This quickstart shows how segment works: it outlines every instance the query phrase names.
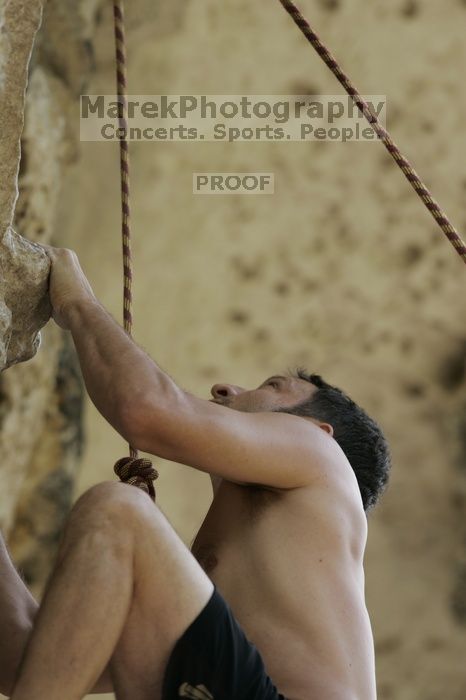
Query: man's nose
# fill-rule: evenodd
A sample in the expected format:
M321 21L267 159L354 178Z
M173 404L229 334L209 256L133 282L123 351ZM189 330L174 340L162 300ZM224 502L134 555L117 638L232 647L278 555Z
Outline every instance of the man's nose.
M214 399L223 399L231 397L241 393L246 390L236 385L228 384L215 384L211 389L211 393Z

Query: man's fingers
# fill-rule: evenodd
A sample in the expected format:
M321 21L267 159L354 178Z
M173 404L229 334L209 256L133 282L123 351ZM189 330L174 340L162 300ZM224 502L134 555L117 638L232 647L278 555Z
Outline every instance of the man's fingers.
M65 248L60 248L52 246L45 244L38 244L42 248L43 248L48 255L53 259L54 259L61 255L65 256L69 255L74 258L78 258L76 254L73 250Z

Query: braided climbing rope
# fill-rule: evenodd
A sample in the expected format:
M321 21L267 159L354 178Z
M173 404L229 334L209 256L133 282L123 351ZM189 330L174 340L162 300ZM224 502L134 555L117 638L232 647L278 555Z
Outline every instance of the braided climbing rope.
M130 214L129 197L129 153L126 135L127 131L126 58L123 0L113 0L116 53L116 63L117 89L119 108L120 149L121 193L122 209L122 236L124 281L123 304L123 317L124 329L131 338L132 322L132 300L131 285L132 281L131 250ZM114 471L123 482L131 484L146 491L155 503L156 496L153 481L158 478L158 471L154 469L150 460L138 457L138 451L129 444L130 456L118 460L114 466Z
M291 17L310 43L332 72L374 129L380 139L437 222L462 259L466 264L466 245L458 233L409 162L402 154L376 116L363 99L347 76L345 75L332 55L319 39L294 3L289 0L278 0Z

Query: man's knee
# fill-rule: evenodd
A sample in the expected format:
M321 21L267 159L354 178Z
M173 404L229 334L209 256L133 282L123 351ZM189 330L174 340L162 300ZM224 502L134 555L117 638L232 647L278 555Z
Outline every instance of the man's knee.
M158 511L149 496L143 491L133 486L119 482L104 481L93 486L81 495L74 505L68 519L62 541L68 537L70 532L92 530L107 528L116 532L121 531L121 524L128 530L150 514L155 515L154 511Z
M99 534L99 537L107 537L109 543L114 542L120 548L130 546L136 542L143 523L150 517L154 518L161 514L147 494L134 486L118 482L105 481L93 486L80 496L73 507L62 532L57 555L57 563L61 561L70 548L78 544L85 537Z
M142 490L131 485L120 482L112 481L104 481L93 486L83 493L76 502L73 508L74 511L98 511L102 512L107 510L111 511L115 509L122 513L127 513L133 511L138 512L142 510L153 509L154 505L147 493Z

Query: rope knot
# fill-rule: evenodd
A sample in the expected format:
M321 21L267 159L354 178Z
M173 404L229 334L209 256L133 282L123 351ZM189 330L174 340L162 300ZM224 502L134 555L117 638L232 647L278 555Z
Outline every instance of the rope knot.
M152 463L149 459L143 458L124 457L118 460L114 466L114 471L121 481L137 487L146 492L155 503L155 491L153 483L159 476L158 471L153 467Z

